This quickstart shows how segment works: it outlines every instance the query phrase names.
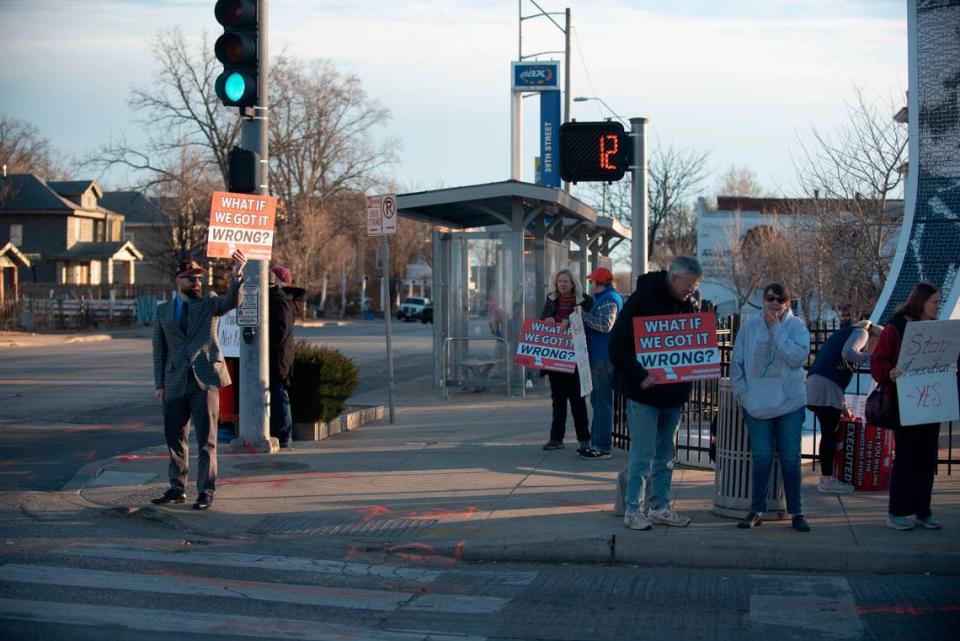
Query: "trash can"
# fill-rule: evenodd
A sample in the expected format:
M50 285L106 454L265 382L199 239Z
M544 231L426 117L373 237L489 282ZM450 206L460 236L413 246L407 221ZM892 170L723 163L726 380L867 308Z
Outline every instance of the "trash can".
M752 457L749 449L748 432L739 403L735 400L729 378L721 378L719 384L717 434L715 472L715 487L713 512L721 516L733 518L744 518L750 510L752 490ZM786 518L786 507L779 459L775 455L771 473L772 477L768 487L766 510L764 516L766 520Z

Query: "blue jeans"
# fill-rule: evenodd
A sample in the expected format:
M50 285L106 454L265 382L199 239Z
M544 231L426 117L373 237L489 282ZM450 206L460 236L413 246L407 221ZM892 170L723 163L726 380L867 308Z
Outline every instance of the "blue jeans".
M748 428L752 461L752 482L751 511L759 514L766 510L768 488L775 449L779 457L787 503L787 510L790 515L802 514L801 486L802 482L801 459L801 433L806 409L802 407L786 415L765 419L754 418L744 411L744 419Z
M271 383L270 434L278 439L279 443L289 443L292 439L293 423L288 388L281 381Z
M606 453L610 452L612 447L613 402L612 380L612 364L608 361L591 361L590 365L593 389L591 393L591 404L593 412L591 432L592 436L591 445L592 449Z
M675 437L681 414L681 407L657 407L643 404L627 399L627 418L630 435L629 467L625 499L625 505L628 512L641 511L645 508L658 510L668 506L672 479L672 464L676 454Z

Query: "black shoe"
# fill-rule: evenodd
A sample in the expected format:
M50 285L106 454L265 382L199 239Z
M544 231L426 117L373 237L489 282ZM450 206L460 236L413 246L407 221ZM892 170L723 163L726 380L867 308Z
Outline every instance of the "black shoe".
M610 453L596 450L592 448L587 448L587 449L577 451L580 457L587 460L603 460L610 459L611 457Z
M159 505L170 503L182 504L186 502L186 494L183 492L170 487L161 497L150 500L152 504Z
M798 514L793 517L792 522L792 526L796 531L801 532L810 532L811 529L805 518L804 514Z
M590 441L578 441L578 453L581 453L590 450Z
M208 509L212 506L213 502L213 497L207 494L200 494L196 502L193 506L193 509L200 510L204 510Z
M750 529L762 525L762 518L761 514L753 512L749 512L745 518L737 524L737 527L743 529Z

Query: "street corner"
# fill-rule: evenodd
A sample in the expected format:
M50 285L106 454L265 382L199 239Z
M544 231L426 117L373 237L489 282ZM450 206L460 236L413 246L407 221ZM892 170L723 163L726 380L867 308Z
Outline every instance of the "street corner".
M104 333L88 334L44 333L4 331L0 333L0 349L7 348L27 348L48 347L71 344L101 342L112 340L112 336Z

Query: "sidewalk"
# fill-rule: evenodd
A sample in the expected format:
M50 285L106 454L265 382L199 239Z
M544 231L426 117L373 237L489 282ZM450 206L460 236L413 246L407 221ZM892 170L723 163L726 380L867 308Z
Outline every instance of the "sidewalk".
M41 332L17 331L0 331L0 348L43 347L89 342L99 342L125 338L151 338L153 331L153 326L144 326L137 325L129 327L104 329L78 332L58 331ZM296 322L297 327L316 328L345 327L362 323L357 320L309 320Z
M156 507L148 502L166 489L167 456L164 447L147 450L88 465L66 487L90 503L203 536L309 538L319 547L338 548L344 555L371 550L409 560L434 555L471 561L614 562L643 565L788 570L960 574L960 472L936 477L933 510L945 525L943 530L892 531L882 526L887 504L887 493L857 493L844 497L819 495L815 488L817 474L805 465L804 501L812 533L793 532L788 521L769 521L753 531L737 530L735 521L712 514L713 471L677 468L673 485L675 509L694 520L688 528L657 527L646 532L628 530L612 513L615 478L627 455L618 449L610 461L583 461L576 454L572 427L565 450L546 452L540 448L548 436L549 398L510 399L493 392L479 394L455 391L443 402L426 377L398 384L397 424L376 423L314 443L295 442L296 449L271 455L220 453L220 481L214 507L205 513L190 509L196 489L188 488L188 504ZM353 399L357 402L383 402L379 396ZM191 484L197 464L191 463Z

